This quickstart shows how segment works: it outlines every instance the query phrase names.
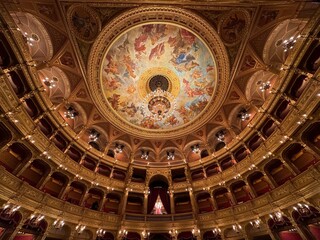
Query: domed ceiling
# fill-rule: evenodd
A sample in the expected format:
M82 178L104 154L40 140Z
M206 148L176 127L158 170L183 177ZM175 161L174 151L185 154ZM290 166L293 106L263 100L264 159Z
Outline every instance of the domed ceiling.
M176 8L170 8L149 7L147 8L138 8L124 13L104 27L93 44L90 52L88 85L94 102L100 113L115 127L136 137L146 139L164 139L180 137L198 130L205 124L219 111L231 82L229 78L229 64L226 49L217 32L206 21L190 12ZM151 21L144 18L142 14L158 18ZM193 25L185 24L194 20ZM162 15L167 17L163 20Z
M110 47L103 62L101 77L104 95L112 109L130 124L147 129L167 129L176 128L192 121L201 114L208 105L214 92L217 75L217 71L215 61L208 48L204 42L192 32L176 25L160 23L146 24L135 27L122 34Z

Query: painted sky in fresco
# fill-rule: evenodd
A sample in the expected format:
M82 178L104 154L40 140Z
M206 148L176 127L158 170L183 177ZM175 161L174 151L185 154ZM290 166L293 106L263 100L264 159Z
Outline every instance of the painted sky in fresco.
M197 37L189 31L176 25L164 24L148 24L133 28L121 35L112 45L109 49L104 60L102 68L102 85L103 91L111 107L123 118L128 122L137 126L149 129L168 129L178 127L191 121L202 112L209 102L214 91L214 86L216 79L217 72L214 60L207 46ZM179 82L180 89L176 92L176 107L172 114L161 120L152 118L148 112L148 108L144 106L143 95L139 86L145 86L147 89L147 80L140 77L148 70L157 68L166 69L175 75ZM155 72L154 75L160 74L165 75L165 71L159 73ZM173 78L169 77L169 81L176 81ZM171 85L178 86L174 82Z

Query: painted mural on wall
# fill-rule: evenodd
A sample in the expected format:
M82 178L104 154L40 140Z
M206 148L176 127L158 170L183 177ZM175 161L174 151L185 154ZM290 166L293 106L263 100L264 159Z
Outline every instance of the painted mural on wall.
M203 111L210 101L213 94L217 75L217 71L214 60L207 46L195 35L191 32L175 25L167 24L148 24L135 27L121 35L112 45L107 52L102 67L102 85L103 91L111 107L124 119L134 125L150 129L168 129L178 127L191 121ZM148 80L155 75L162 75L168 79L170 87L167 91L171 92L175 98L175 108L169 115L164 118L154 118L144 105L146 95L153 91L149 89Z

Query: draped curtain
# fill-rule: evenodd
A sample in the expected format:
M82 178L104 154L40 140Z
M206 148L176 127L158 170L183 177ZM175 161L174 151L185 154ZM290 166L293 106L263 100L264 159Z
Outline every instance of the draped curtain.
M167 213L170 214L171 214L170 201L170 197L168 193L167 192L167 188L161 188L159 191L160 198Z
M148 196L148 205L147 212L149 215L152 211L157 199L159 192L160 188L151 188L150 190L150 194Z
M167 192L167 188L152 188L150 189L150 193L148 196L148 206L147 211L149 215L152 211L155 205L158 195L159 195L163 205L167 213L169 214L171 213L170 204L170 198L168 193Z

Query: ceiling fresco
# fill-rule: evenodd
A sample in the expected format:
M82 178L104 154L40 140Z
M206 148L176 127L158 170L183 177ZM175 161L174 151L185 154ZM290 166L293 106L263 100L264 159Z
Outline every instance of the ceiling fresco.
M113 110L130 124L147 129L174 129L192 121L203 112L210 101L214 93L217 75L217 70L215 61L209 49L199 37L184 28L171 24L155 23L157 24L146 24L135 27L122 34L111 46L108 50L102 65L101 76L103 92ZM159 77L163 80L153 80Z

